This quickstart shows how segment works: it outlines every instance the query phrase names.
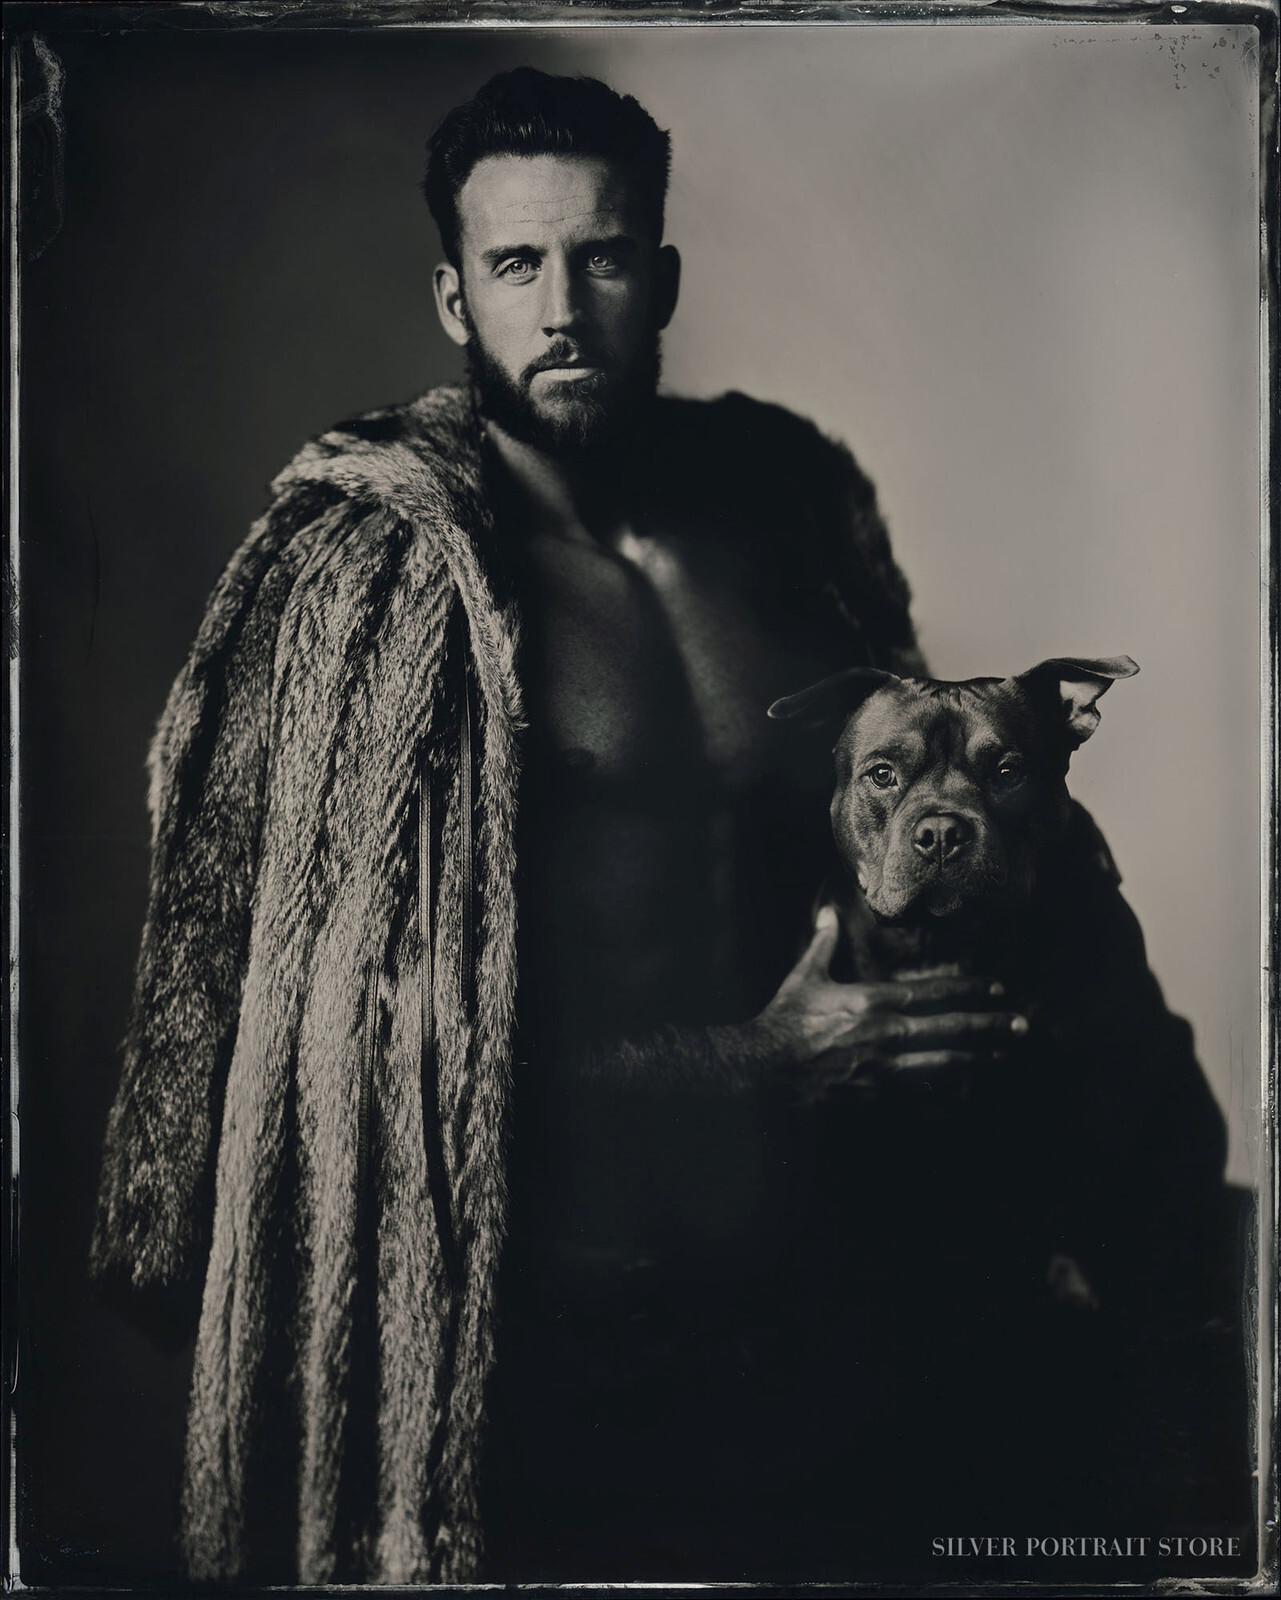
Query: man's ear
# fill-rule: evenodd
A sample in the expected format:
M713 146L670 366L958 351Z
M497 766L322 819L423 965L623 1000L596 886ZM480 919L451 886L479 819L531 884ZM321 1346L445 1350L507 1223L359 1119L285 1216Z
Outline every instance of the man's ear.
M1097 702L1114 681L1131 677L1139 671L1137 664L1127 656L1097 659L1053 658L1039 664L1013 681L1036 695L1057 693L1063 717L1063 726L1071 747L1075 748L1088 739L1098 726L1100 719Z
M458 346L464 346L470 341L471 333L459 270L449 263L441 263L435 268L433 276L433 292L439 320L448 338Z
M681 258L675 246L665 245L658 250L656 259L654 300L655 326L660 330L666 328L674 314L679 294L681 271Z
M804 717L808 725L823 729L837 720L843 721L859 705L878 689L901 681L895 674L867 667L854 667L825 678L794 694L775 701L768 709L767 715L774 720L791 720Z

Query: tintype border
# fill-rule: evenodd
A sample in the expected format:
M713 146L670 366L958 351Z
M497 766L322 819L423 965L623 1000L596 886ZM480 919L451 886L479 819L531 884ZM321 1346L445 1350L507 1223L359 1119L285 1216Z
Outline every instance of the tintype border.
M23 169L33 119L43 122L56 170L62 150L62 112L56 53L40 45L61 35L131 32L222 33L234 30L291 33L397 28L597 28L611 25L697 27L1020 23L1032 25L1120 23L1172 27L1221 24L1254 27L1259 37L1260 414L1261 894L1260 963L1262 971L1260 1169L1256 1273L1246 1288L1249 1315L1257 1315L1255 1460L1258 1471L1259 1567L1254 1579L1092 1583L953 1582L928 1585L929 1594L1024 1593L1070 1596L1109 1592L1276 1593L1278 1580L1278 1483L1274 1455L1279 1377L1277 1243L1281 1235L1281 1182L1278 1175L1278 1006L1281 1001L1281 839L1281 741L1277 734L1281 681L1281 212L1279 131L1278 6L1247 0L1188 0L1185 4L1108 0L1073 5L1006 0L953 5L945 0L547 0L271 0L258 4L213 0L131 4L23 0L7 7L5 22L5 100L8 117L4 193L8 251L6 290L8 344L3 592L8 680L3 705L6 848L3 934L8 976L0 1006L6 1057L0 1149L5 1174L0 1225L3 1248L3 1487L5 1507L5 1591L86 1594L85 1588L29 1588L21 1582L17 1526L17 1435L14 1406L20 1379L21 1279L19 1020L20 1011L21 811L22 570L19 537L22 259L34 207ZM791 1592L830 1595L922 1593L921 1585L867 1582L844 1585L666 1584L519 1585L525 1595L639 1591L734 1596ZM495 1592L501 1585L474 1585L467 1592ZM241 1594L304 1592L242 1589ZM351 1592L311 1588L311 1594Z

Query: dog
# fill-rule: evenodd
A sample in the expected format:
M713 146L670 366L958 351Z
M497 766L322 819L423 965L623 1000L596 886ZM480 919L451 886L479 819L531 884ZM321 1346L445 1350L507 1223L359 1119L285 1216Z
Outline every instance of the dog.
M981 975L995 982L1000 1005L1028 1019L1027 1041L1015 1038L981 1070L896 1071L891 1058L877 1071L851 1078L851 1088L887 1095L915 1093L916 1106L884 1115L876 1155L899 1146L901 1163L928 1168L898 1209L900 1219L917 1209L916 1225L959 1278L1015 1272L1062 1304L1096 1308L1099 1294L1081 1257L1097 1239L1101 1220L1091 1174L1081 1169L1098 1137L1089 1120L1107 1112L1092 1091L1092 1066L1111 1056L1117 1040L1105 1038L1118 1003L1109 974L1091 970L1111 935L1104 930L1118 878L1102 839L1065 785L1071 756L1100 724L1098 701L1111 685L1139 671L1128 655L1102 659L1053 658L1015 677L939 682L855 666L773 703L768 716L828 730L838 726L831 821L844 881L824 886L819 899L835 905L844 933L840 976L864 984L932 974Z
M977 1510L1037 1514L1098 1490L1097 1507L1111 1509L1160 1468L1166 1488L1184 1467L1154 1460L1154 1440L1172 1430L1170 1396L1205 1388L1186 1329L1205 1325L1205 1273L1221 1186L1222 1122L1196 1061L1189 1028L1167 1010L1105 842L1066 786L1071 756L1099 727L1101 695L1139 670L1130 657L1050 659L1017 676L941 683L856 666L773 703L769 716L836 738L831 824L841 871L816 902L835 906L843 933L834 978L876 985L936 973L987 978L1003 992L981 1004L1026 1018L1026 1032L964 1066L921 1071L892 1057L808 1106L814 1168L836 1176L821 1257L833 1294L812 1313L829 1346L813 1361L861 1403L868 1388L888 1398L852 1430L892 1458L899 1437L937 1474L947 1511L965 1484Z
M855 666L771 704L768 715L777 721L803 718L824 727L838 716L844 723L835 748L837 781L831 808L832 830L855 897L843 896L843 920L858 957L859 977L870 978L933 957L971 967L992 952L993 937L1009 945L1019 920L1028 915L1048 861L1065 840L1075 817L1065 781L1071 755L1099 726L1098 701L1114 681L1136 675L1139 667L1127 656L1103 659L1053 658L1016 677L947 682L901 678L887 672Z

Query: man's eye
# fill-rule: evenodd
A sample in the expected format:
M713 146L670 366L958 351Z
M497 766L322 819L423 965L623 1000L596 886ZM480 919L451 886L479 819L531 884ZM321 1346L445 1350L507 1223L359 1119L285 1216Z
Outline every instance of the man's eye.
M896 782L894 769L886 763L880 763L869 769L866 775L876 787L884 789L894 786Z
M588 270L596 274L610 273L618 269L619 262L616 256L607 252L598 251L592 253L587 259Z
M519 282L528 281L536 272L536 264L527 258L515 258L500 266L500 275L511 281Z

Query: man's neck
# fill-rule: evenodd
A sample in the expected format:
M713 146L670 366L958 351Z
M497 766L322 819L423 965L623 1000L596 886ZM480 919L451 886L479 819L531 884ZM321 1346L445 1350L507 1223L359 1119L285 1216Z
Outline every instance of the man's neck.
M505 471L513 497L521 504L522 520L529 531L596 543L609 538L625 520L625 511L618 493L619 471L603 470L604 462L596 458L559 457L519 439L494 422L486 420L485 433Z

